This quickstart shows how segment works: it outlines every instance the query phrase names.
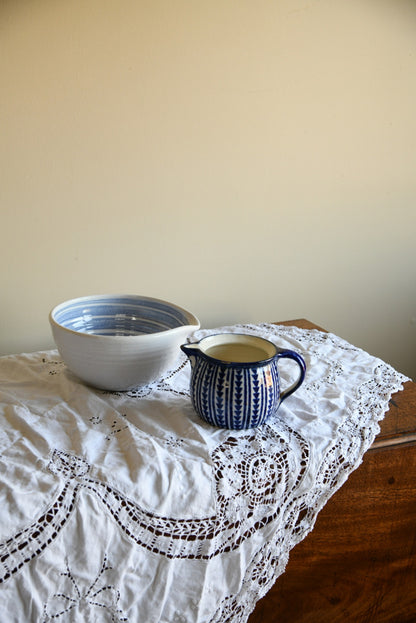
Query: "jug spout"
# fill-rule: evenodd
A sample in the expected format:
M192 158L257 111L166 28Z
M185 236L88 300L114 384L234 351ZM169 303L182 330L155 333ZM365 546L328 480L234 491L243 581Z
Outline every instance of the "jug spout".
M189 357L198 357L201 353L199 343L191 343L187 344L184 344L180 346L181 350Z
M197 361L201 355L201 351L198 343L190 343L188 344L182 344L180 347L183 352L187 355L192 369L194 369Z

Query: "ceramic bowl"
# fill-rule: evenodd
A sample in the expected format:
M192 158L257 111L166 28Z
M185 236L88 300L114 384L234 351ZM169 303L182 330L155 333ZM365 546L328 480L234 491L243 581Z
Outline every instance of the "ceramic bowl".
M78 298L66 301L53 308L49 316L53 336L60 355L70 370L86 383L98 388L115 391L124 391L145 385L153 381L174 365L180 351L180 346L187 337L200 326L198 319L191 313L167 301L138 295L98 295Z

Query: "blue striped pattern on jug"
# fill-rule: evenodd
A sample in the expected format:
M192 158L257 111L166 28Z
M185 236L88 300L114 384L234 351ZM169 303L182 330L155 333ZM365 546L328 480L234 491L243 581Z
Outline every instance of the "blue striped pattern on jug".
M260 366L256 363L252 366L236 367L228 365L222 365L218 361L214 364L206 359L200 359L196 362L194 373L191 380L191 395L194 406L199 415L210 424L224 428L235 429L245 429L255 427L265 422L278 409L280 398L279 375L276 361Z

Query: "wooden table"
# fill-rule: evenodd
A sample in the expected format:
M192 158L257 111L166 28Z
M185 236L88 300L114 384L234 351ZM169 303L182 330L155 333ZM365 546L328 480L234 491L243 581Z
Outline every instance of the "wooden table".
M393 395L389 410L381 424L381 431L370 450L365 454L362 465L351 474L346 483L333 496L319 514L313 532L292 550L286 570L266 596L259 601L247 623L416 623L416 382L406 382L403 391ZM302 319L280 323L308 329L321 328L306 320Z

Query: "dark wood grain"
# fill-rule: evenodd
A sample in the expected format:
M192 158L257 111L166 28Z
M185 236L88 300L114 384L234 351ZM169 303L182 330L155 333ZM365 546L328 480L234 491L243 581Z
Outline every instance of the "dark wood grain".
M313 532L292 550L286 570L266 596L260 600L248 621L254 623L416 623L416 383L405 383L404 390L393 395L388 412L381 426L381 431L372 447L365 455L361 466L351 474L346 483L333 496L319 514ZM320 328L304 319L284 322L309 329Z

